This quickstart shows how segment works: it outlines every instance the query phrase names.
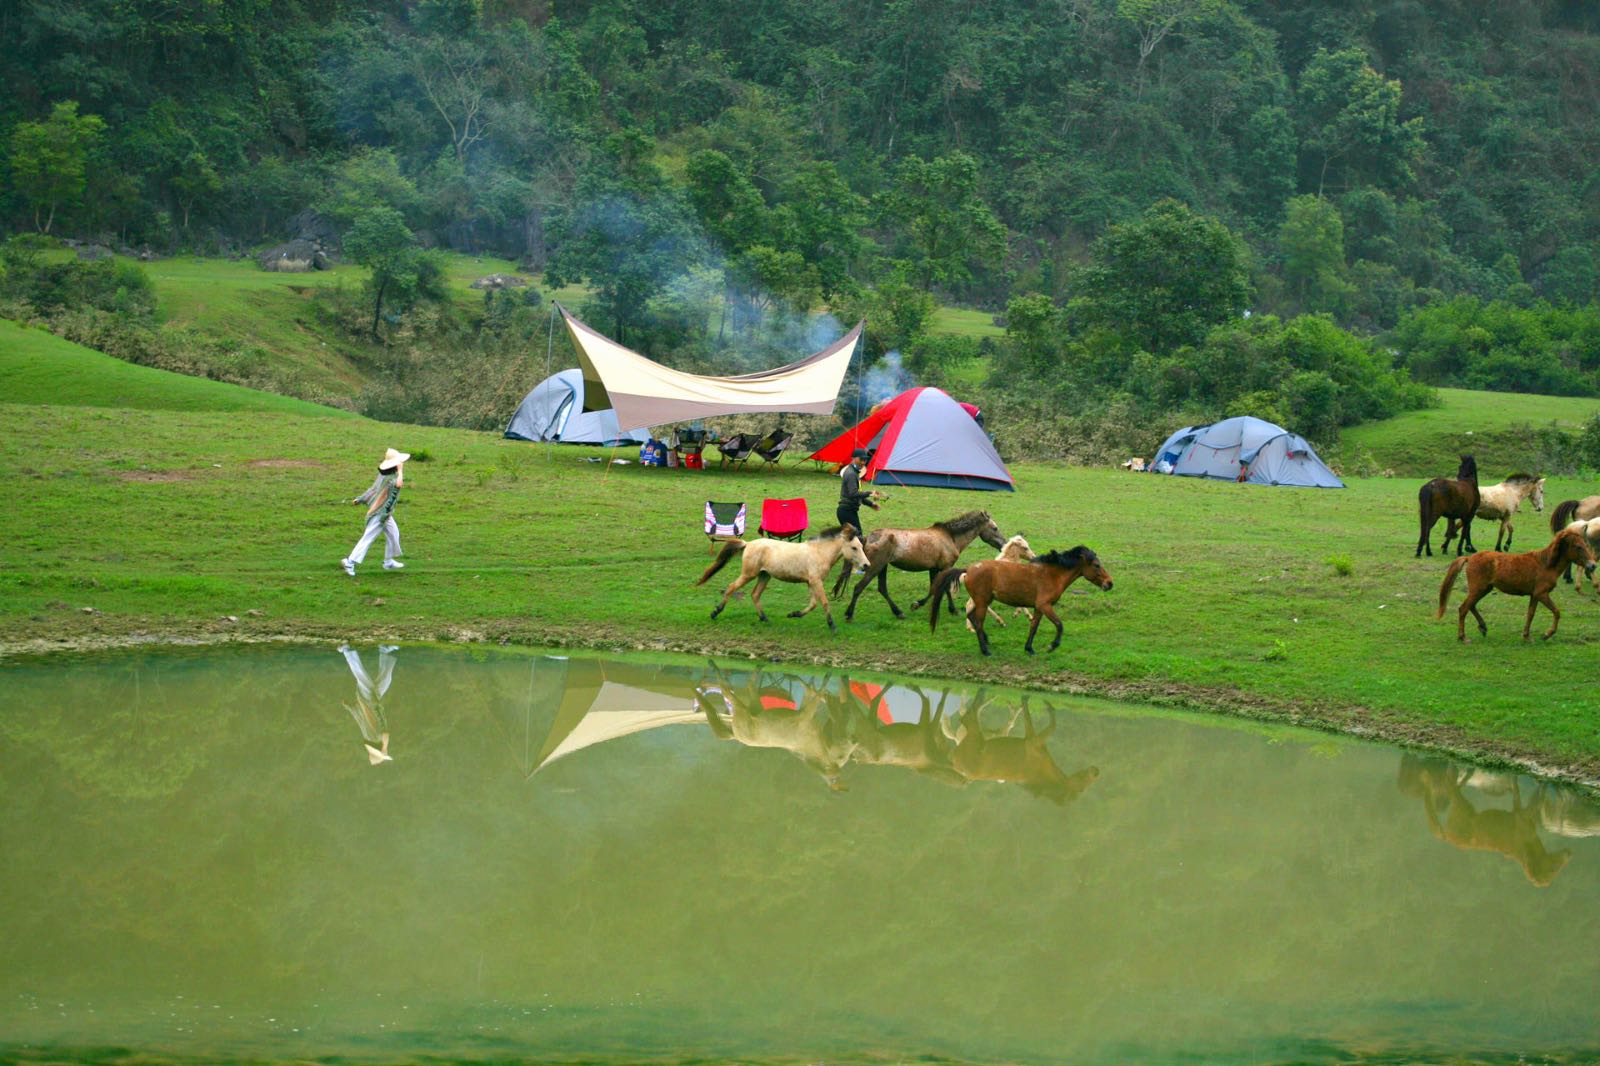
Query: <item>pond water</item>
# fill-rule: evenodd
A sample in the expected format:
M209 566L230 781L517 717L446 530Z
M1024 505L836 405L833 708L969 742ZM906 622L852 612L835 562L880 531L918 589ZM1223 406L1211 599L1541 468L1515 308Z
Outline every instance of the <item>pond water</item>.
M1516 1060L1519 1054L1582 1062L1600 1056L1600 811L1580 797L1536 782L1323 735L1000 690L948 689L745 662L689 665L506 652L290 647L6 662L0 678L0 1060L211 1059L799 1061L934 1059L1047 1063Z

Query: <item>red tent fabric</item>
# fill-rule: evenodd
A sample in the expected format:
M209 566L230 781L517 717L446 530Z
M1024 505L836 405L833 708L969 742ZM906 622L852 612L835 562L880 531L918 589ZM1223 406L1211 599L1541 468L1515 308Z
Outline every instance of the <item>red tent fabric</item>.
M868 416L813 453L811 459L826 463L846 463L856 448L876 448L862 478L880 485L905 485L1014 491L1014 482L988 437L966 408L938 389L918 387L899 394L873 410Z

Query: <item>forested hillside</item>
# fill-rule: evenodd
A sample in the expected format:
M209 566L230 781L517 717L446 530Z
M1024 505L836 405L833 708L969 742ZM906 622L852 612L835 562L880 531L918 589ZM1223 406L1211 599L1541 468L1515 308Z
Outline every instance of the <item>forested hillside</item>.
M1265 2L1222 0L477 0L376 3L330 0L38 0L0 10L0 168L6 229L87 238L134 250L235 253L303 235L373 269L372 339L399 343L398 317L431 298L429 246L508 256L554 285L583 283L596 325L661 358L707 367L755 357L803 313L868 314L876 353L895 348L925 381L980 357L994 365L988 386L1021 401L1071 380L1053 406L1081 413L1084 394L1160 410L1309 409L1316 433L1427 401L1409 382L1600 394L1600 8L1573 0ZM928 332L935 300L1003 313L1005 343ZM1222 382L1206 368L1228 357L1243 369Z

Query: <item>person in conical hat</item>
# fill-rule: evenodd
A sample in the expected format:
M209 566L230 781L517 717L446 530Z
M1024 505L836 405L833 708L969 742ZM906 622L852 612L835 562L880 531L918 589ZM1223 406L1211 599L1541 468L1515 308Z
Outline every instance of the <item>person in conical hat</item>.
M357 566L362 562L369 547L381 533L385 539L384 570L402 570L404 565L398 558L402 553L398 527L392 515L403 485L403 464L411 456L389 447L379 465L376 480L366 492L352 500L353 504L368 504L365 529L352 551L340 563L346 574L353 577Z

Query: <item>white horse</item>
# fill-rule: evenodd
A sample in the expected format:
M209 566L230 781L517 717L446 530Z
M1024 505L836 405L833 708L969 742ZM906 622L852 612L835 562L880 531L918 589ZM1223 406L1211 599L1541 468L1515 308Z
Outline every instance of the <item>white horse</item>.
M1481 489L1476 518L1500 521L1500 528L1494 551L1510 551L1514 532L1513 517L1524 500L1531 498L1536 511L1542 512L1544 504L1543 492L1545 479L1519 473L1494 486ZM1445 538L1445 548L1458 531L1458 521L1450 518Z
M1600 557L1600 517L1584 520L1574 521L1565 526L1565 530L1576 530L1582 534L1592 550ZM1590 575L1598 595L1600 593L1600 568ZM1563 574L1563 580L1569 583L1573 583L1570 565ZM1581 593L1583 587L1579 583L1574 590Z
M750 597L761 621L769 621L759 601L771 577L784 581L807 584L812 594L805 609L791 612L789 617L803 617L820 603L824 610L830 630L837 630L823 583L831 567L843 556L860 569L868 567L868 559L857 528L847 525L823 531L817 538L798 543L765 538L746 541L735 538L725 542L717 558L695 584L703 584L716 573L736 554L743 552L741 574L728 587L718 605L711 612L711 619L717 618L735 592L751 580L757 581Z
M998 560L1020 562L1032 561L1036 556L1027 541L1020 533L1007 540L995 558ZM966 626L969 631L975 631L970 617L974 608L973 600L969 597L965 606ZM993 621L1002 627L1007 626L999 611L991 611L990 616ZM1017 613L1031 619L1031 612L1026 608L1017 608ZM965 575L961 579L963 585Z

